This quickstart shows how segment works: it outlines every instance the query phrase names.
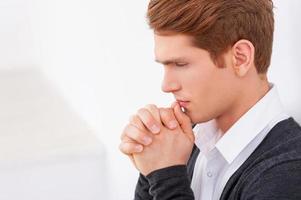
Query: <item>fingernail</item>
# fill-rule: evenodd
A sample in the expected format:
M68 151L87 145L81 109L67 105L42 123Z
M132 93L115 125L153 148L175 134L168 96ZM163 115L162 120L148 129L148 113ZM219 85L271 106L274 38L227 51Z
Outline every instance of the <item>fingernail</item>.
M154 125L151 127L151 132L157 134L155 133L159 133L160 132L160 128L158 126Z
M147 137L143 138L143 140L145 145L149 145L152 141L152 139L148 137Z
M169 128L172 129L176 128L177 126L177 122L175 120L171 120L173 121L169 122Z
M183 114L185 112L185 108L181 106L179 106L180 109Z
M143 146L142 145L139 145L135 146L136 153L137 152L141 152L143 150Z

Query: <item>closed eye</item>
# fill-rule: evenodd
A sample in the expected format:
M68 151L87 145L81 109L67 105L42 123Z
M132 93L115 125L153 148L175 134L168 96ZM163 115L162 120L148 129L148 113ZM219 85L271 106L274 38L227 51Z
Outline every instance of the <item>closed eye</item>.
M180 63L176 62L175 65L175 66L179 67L183 67L189 64L187 63Z

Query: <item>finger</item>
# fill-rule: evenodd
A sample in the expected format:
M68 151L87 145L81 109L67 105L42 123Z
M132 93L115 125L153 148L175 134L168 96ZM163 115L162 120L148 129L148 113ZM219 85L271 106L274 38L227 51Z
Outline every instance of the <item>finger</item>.
M135 140L134 140L130 138L126 135L128 133L123 132L120 138L122 142L130 142L135 143Z
M144 107L153 115L153 116L156 120L156 121L160 123L161 121L161 119L159 109L156 105L152 104L149 104Z
M127 127L128 126L126 126L123 131L120 137L121 141L128 142L133 142L134 144L135 140L132 139L127 136L127 132L125 132L125 131Z
M177 101L176 101L171 104L171 108L174 109L175 105L176 107Z
M181 127L184 131L187 130L187 131L191 129L192 129L191 126L191 121L189 117L182 111L180 106L177 102L174 108L174 112L175 116Z
M186 133L193 143L194 141L194 135L192 129L192 124L190 119L181 109L179 104L177 103L174 108L174 112L177 120L181 127L184 132L185 133Z
M127 141L128 139L128 138L139 144L144 145L148 145L152 142L152 138L150 134L146 133L146 132L139 129L135 126L130 124L128 124L125 128L122 135L122 141Z
M161 119L163 123L166 127L170 129L174 129L177 128L178 124L178 123L174 114L174 111L170 108L161 108L159 109L160 113Z
M131 122L129 123L135 126L139 129L145 131L146 129L146 128L140 118L136 115L132 115L130 118L129 122Z
M119 148L121 152L129 156L134 153L139 153L143 151L143 146L138 144L127 142L122 142L121 144L120 142Z
M150 112L145 108L143 108L138 110L137 115L141 120L146 128L152 132L152 133L156 134L160 132L160 125Z
M143 145L136 142L132 139L128 137L125 135L122 139L122 141L120 145L119 144L119 148L124 154L128 154L128 156L132 158L131 160L133 161L132 154L134 153L138 153L142 151L144 147L143 146Z

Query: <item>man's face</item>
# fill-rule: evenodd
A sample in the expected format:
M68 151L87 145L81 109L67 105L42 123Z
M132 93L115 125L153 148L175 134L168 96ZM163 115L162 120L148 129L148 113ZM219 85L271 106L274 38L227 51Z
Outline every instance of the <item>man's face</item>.
M185 110L186 114L190 117L193 123L205 122L218 117L226 112L230 112L234 104L236 98L239 94L238 89L239 85L231 64L231 56L229 52L224 55L224 62L226 67L222 68L218 68L212 60L208 51L193 46L191 37L179 34L177 35L159 35L155 34L155 54L156 60L164 65L164 78L162 84L162 91L173 94L175 98Z

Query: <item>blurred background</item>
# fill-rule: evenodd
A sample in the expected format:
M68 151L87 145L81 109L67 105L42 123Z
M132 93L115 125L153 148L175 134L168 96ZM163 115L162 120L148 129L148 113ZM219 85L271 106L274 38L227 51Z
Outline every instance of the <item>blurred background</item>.
M132 199L138 174L128 159L119 152L118 147L120 134L130 115L135 113L137 109L149 103L166 106L172 102L172 96L164 94L159 90L163 74L162 67L154 62L152 31L148 28L145 17L148 1L94 0L0 0L0 199L7 200L54 200L104 199L121 200ZM274 0L276 25L272 64L269 74L269 80L277 85L283 102L288 112L300 123L301 119L301 92L300 66L301 28L300 15L301 0Z

